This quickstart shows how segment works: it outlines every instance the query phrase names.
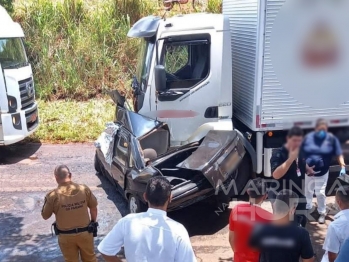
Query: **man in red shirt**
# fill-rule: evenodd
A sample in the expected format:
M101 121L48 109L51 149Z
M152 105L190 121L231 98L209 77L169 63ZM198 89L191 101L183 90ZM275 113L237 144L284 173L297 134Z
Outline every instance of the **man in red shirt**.
M247 191L250 198L250 203L242 203L235 206L231 212L229 223L229 241L234 253L234 262L259 262L259 252L256 251L250 248L248 244L250 235L252 231L253 227L256 223L267 223L272 220L273 217L271 213L261 208L261 205L267 197L267 187L265 182L261 178L257 178L250 181Z

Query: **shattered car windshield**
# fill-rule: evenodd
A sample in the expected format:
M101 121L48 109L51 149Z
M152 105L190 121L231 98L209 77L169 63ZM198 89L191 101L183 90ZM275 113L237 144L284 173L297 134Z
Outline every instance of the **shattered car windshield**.
M144 39L142 39L138 56L138 62L136 76L138 82L142 91L145 91L148 78L150 69L151 60L154 48L154 43L151 42Z

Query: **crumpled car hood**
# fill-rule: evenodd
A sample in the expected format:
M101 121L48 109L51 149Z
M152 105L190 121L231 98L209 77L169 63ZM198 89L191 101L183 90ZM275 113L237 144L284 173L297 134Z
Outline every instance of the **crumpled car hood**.
M179 168L183 168L201 171L203 175L207 178L214 188L216 188L220 186L238 166L245 154L245 151L242 140L236 131L225 131L211 130L204 139L197 150L192 153L189 157L176 166Z

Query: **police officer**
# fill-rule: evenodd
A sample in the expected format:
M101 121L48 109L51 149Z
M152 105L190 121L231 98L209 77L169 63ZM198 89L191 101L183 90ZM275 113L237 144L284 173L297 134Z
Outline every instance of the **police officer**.
M94 222L97 218L97 202L96 198L91 191L86 185L80 185L72 182L71 178L71 174L67 166L61 165L56 167L54 172L55 178L58 184L58 187L47 194L45 198L45 202L41 212L42 216L45 220L49 219L54 212L56 218L55 233L58 234L58 242L62 253L66 262L78 262L80 256L83 262L96 262L96 258L94 250L94 244L93 235L90 229L96 224Z

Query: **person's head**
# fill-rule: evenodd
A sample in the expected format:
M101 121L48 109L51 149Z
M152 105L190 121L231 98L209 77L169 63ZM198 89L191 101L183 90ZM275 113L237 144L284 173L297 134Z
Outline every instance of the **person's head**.
M276 199L274 203L274 213L277 217L282 218L288 217L289 219L293 218L294 215L299 201L299 198L297 194L291 190L285 189L283 190L282 190L277 194Z
M147 182L146 190L144 194L144 198L148 203L149 207L165 210L166 210L168 205L171 201L172 196L171 193L171 185L169 181L164 177L160 176L156 176L149 179L148 184Z
M60 165L55 168L54 173L56 180L58 184L71 181L71 174L69 168L65 165Z
M287 147L291 150L293 150L300 147L302 143L304 134L303 130L299 127L298 126L294 126L288 131L287 138Z
M315 129L315 133L316 137L320 138L321 139L325 138L326 134L328 130L328 124L326 120L321 118L316 121Z
M249 181L247 192L250 198L250 201L253 203L259 204L263 202L267 197L267 187L265 181L261 178L257 178Z
M349 186L341 186L337 189L336 196L336 201L338 205L341 210L348 209L349 209Z

